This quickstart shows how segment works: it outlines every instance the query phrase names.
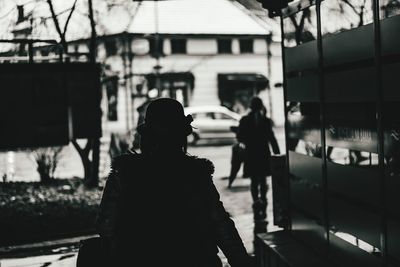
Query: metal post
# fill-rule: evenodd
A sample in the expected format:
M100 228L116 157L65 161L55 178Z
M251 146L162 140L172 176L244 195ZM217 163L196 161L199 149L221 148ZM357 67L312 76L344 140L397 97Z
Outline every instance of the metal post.
M377 85L377 98L376 107L377 121L378 153L378 163L380 176L381 196L380 202L381 220L381 226L380 239L382 262L382 266L388 266L387 235L387 220L388 222L386 191L386 173L385 169L384 146L384 124L383 120L384 112L384 100L383 96L382 73L381 41L380 12L379 1L375 0L373 2L373 11L374 19L373 23L374 27L374 46L375 56L374 54L375 61Z
M30 42L28 42L28 53L29 63L33 63L34 59L33 50L33 44L30 40Z
M154 14L155 20L154 18L155 26L155 33L154 38L155 54L156 64L154 68L155 74L155 87L156 87L158 91L158 95L162 94L161 93L161 89L160 72L161 67L160 64L160 55L161 51L159 51L159 41L160 43L159 36L159 19L158 4L158 0L156 0L154 4Z
M325 126L326 122L325 107L324 80L324 70L323 53L321 25L321 1L317 1L316 4L317 28L317 41L318 63L318 82L319 88L320 126L321 145L322 163L322 180L323 202L324 212L323 216L325 221L324 224L326 239L326 250L327 256L329 253L329 247L330 242L329 229L329 219L328 190L327 167L326 143Z
M95 137L93 138L92 147L92 168L90 180L89 185L93 186L97 186L99 181L99 174L100 152L100 137ZM90 58L89 58L91 63L94 64L96 63L96 35L94 17L93 9L92 0L88 0L89 15L91 27L90 50Z
M285 119L284 125L285 131L285 140L286 144L289 144L289 126L287 118L289 112L288 107L286 103L287 98L286 81L285 63L285 59L284 30L284 21L283 14L280 15L281 33L281 46L282 62L283 84L284 105ZM291 208L290 180L289 163L289 149L287 145L286 148L286 154L285 173L287 181L288 188L287 189L287 197L288 197L287 201L288 205L287 210L288 214L287 229L288 230L290 231L292 227Z
M267 73L268 83L267 90L269 103L270 115L270 116L273 120L274 115L273 114L272 92L271 90L273 88L270 86L271 74L272 74L271 69L271 47L272 38L271 34L269 34L266 40L267 44Z

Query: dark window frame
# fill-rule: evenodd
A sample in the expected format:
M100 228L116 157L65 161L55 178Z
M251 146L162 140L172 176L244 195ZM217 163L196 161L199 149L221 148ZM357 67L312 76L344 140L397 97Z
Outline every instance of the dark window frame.
M232 39L217 39L217 42L218 54L232 54Z
M162 38L158 38L157 43L158 41L158 49L154 49L157 47L155 47L156 39L154 38L150 38L148 39L149 43L149 54L154 57L160 57L164 55L164 39Z
M254 53L254 41L253 39L249 39L245 38L247 39L239 39L239 45L240 53L244 54L245 53Z
M174 38L170 40L171 46L171 54L187 54L187 39L181 38Z

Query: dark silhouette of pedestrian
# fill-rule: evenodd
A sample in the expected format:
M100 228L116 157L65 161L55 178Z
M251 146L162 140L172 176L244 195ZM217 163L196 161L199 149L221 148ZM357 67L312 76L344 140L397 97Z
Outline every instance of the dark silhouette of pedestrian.
M233 183L236 178L239 171L245 160L246 155L245 148L244 144L238 141L236 143L232 145L231 160L231 164L230 173L228 177L228 188L231 188ZM246 172L247 169L243 168L243 172L242 177L244 178L248 178L249 176ZM238 128L239 127L232 127L231 130L235 133L237 138ZM266 109L264 105L262 112L266 113Z
M161 266L210 267L223 266L217 252L219 246L232 267L246 267L254 265L252 258L248 255L234 223L225 210L212 180L214 169L212 162L206 159L193 156L187 154L187 136L192 133L191 116L185 116L182 105L178 101L168 98L161 98L151 102L147 108L144 123L139 126L141 153L123 155L113 159L112 168L103 192L97 224L99 233L110 249L111 266Z
M250 176L251 182L251 193L253 201L254 219L266 219L266 212L267 200L266 196L268 188L266 179L271 173L271 168L270 163L271 157L270 144L274 154L280 154L279 147L272 128L273 124L272 120L266 117L266 109L262 101L259 97L252 97L250 105L250 112L240 120L238 132L237 136L239 141L243 143L245 147L245 151L246 155L244 163L245 172Z
M137 126L136 128L143 123L145 118L146 110L148 106L154 99L150 98L148 98L144 103L137 108L138 116ZM140 135L137 130L136 130L134 134L134 140L132 146L133 149L136 149L140 147Z

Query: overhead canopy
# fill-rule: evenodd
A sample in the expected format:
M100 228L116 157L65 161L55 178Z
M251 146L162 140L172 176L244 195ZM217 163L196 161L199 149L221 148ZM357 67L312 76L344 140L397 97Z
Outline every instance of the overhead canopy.
M161 85L165 85L169 87L170 88L177 88L182 87L183 83L193 89L194 87L194 75L190 72L167 72L158 74L160 81ZM146 75L146 76L148 83L149 88L155 88L156 78L156 74L152 73Z
M234 88L238 88L242 89L246 88L256 90L257 92L266 89L269 85L269 81L264 75L256 73L228 73L226 74L218 74L218 83L220 88L229 87L225 89Z
M226 73L224 74L218 74L218 93L221 104L239 113L243 113L248 107L251 98L256 95L261 91L266 89L269 85L269 81L264 75L257 73Z

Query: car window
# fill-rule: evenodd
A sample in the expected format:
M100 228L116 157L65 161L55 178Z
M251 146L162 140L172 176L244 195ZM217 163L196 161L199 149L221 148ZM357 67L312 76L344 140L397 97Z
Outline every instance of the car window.
M195 113L191 114L194 120L195 119L212 119L214 118L213 113L207 112L198 112L200 113Z
M215 112L217 113L214 113L214 118L218 120L232 120L234 119L230 116L224 113L219 112Z

